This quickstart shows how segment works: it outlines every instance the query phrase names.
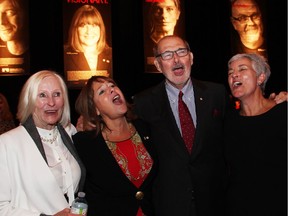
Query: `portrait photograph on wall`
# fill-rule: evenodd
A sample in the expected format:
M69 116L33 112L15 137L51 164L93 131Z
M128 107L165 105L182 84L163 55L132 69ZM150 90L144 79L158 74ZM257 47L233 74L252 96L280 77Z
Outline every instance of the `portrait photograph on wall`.
M184 0L143 0L143 36L144 40L143 42L144 50L145 72L148 73L159 73L154 65L154 61L153 48L159 40L163 37L167 35L178 35L181 37L185 38L185 27L184 4Z
M68 87L82 87L91 76L100 75L113 77L112 47L111 24L111 5L110 1L101 1L90 3L83 3L80 1L76 1L64 0L63 9L63 35L64 71Z
M29 1L27 0L0 0L0 14L1 18L0 31L0 76L12 76L25 75L29 74L30 64L29 39L29 7L28 9Z
M256 53L264 57L268 60L268 56L266 43L265 28L265 22L266 10L265 2L260 0L229 0L231 5L230 9L231 17L230 16L231 26L231 40L232 54L241 53Z

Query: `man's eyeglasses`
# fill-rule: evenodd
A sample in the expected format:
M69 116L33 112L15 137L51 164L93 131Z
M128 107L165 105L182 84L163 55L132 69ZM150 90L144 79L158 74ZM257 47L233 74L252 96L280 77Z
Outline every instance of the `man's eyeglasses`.
M160 54L156 55L156 58L161 57L163 61L164 60L169 60L173 58L174 54L175 53L176 53L178 57L182 57L186 56L189 52L189 49L187 48L179 48L178 50L172 51L166 51Z
M259 20L261 16L259 13L254 13L249 16L245 15L243 15L242 16L235 18L237 17L231 17L235 20L238 21L242 24L247 23L249 19L252 21Z

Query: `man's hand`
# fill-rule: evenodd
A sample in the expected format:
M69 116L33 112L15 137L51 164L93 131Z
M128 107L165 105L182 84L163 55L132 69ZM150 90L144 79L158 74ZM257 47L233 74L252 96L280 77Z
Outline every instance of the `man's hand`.
M286 91L281 91L277 96L276 93L272 93L270 94L269 99L274 100L277 104L281 103L285 101L288 101L288 95Z
M83 116L80 116L77 121L76 127L77 131L92 130L96 128L96 125L95 125L90 122L84 122L84 120Z

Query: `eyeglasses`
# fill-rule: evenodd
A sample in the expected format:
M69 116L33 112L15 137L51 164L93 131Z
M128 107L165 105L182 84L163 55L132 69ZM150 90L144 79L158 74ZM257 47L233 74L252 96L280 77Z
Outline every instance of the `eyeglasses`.
M235 20L238 21L242 24L247 23L249 19L252 21L259 20L261 16L259 13L254 13L249 16L245 15L243 15L242 16L235 18L237 17L231 17Z
M186 56L189 52L189 49L187 48L179 48L178 50L172 51L166 51L162 53L155 56L156 58L161 57L163 61L164 60L169 60L173 58L174 54L175 53L176 53L178 57L182 57Z

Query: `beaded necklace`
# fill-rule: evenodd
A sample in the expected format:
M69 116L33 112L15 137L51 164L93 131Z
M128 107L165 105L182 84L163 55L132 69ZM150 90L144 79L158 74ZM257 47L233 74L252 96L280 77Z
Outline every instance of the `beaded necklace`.
M57 128L55 128L52 133L53 133L53 137L51 138L47 138L40 135L41 141L45 143L48 143L53 144L57 138L58 136L58 132Z

